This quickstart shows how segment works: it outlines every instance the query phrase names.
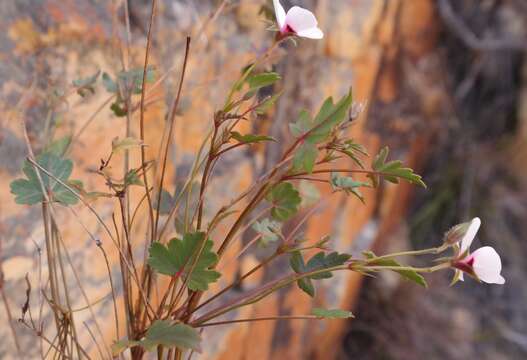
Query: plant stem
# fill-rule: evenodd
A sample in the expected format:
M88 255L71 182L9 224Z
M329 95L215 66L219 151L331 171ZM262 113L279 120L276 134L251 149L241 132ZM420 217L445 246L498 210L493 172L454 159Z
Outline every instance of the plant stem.
M377 260L382 259L386 259L395 257L408 256L416 256L428 254L438 254L448 249L448 245L446 244L439 247L420 250L413 250L394 253L380 256L370 259L367 260L373 262Z
M241 319L226 321L211 322L202 324L197 327L201 327L200 328L213 326L226 325L236 323L255 322L262 321L285 320L304 320L308 319L313 320L320 320L321 318L314 315L305 315L303 316L281 316L265 317L253 318Z
M414 271L420 273L431 273L443 269L450 268L450 264L446 263L442 263L431 267L418 268L409 266L375 266L377 265L372 266L361 264L356 264L350 265L350 269L353 270L376 271L384 270L403 271Z
M159 218L159 211L161 204L161 196L166 169L169 148L171 143L174 124L175 124L176 115L181 96L183 84L185 76L188 61L190 46L191 37L187 37L186 42L185 53L184 57L182 70L178 88L176 97L172 106L169 116L169 127L167 135L166 147L163 155L161 176L159 184L158 193L156 213L155 223L154 228L154 238L156 238L158 226Z

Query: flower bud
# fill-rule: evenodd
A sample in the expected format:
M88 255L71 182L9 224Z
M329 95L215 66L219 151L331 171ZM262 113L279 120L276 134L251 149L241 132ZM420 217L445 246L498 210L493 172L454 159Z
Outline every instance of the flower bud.
M466 222L454 226L444 234L444 243L450 245L454 245L459 243L463 238L467 232L470 226L471 222Z

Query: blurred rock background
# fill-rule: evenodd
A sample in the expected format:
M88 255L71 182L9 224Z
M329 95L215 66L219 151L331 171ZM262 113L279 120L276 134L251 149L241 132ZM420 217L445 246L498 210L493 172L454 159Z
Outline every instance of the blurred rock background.
M305 235L313 241L330 232L335 249L358 252L372 246L377 252L434 246L448 227L477 215L484 219L478 242L495 246L502 255L507 283L504 287L479 285L469 280L450 289L448 274L433 275L428 291L388 276L363 282L358 276L343 275L321 287L321 301L327 306L353 309L357 319L347 322L284 322L234 326L206 333L207 345L202 359L467 359L523 359L527 353L527 296L524 236L527 208L525 163L527 159L527 67L524 54L527 47L527 6L522 0L282 0L284 6L300 5L314 10L327 37L321 42L301 41L298 47L287 47L276 61L276 70L283 75L283 95L272 114L254 123L255 131L287 140L287 124L301 108L316 109L327 95L341 96L352 84L356 101L369 103L351 131L373 154L386 143L395 155L423 173L429 189L419 190L404 184L366 193L366 205L334 194L306 226ZM89 189L103 189L103 184L89 173L109 151L111 139L124 133L124 119L114 117L106 106L98 112L108 97L102 86L88 99L71 96L67 102L56 103L55 91L67 88L71 81L101 70L114 74L121 69L119 44L127 40L122 0L3 0L0 7L0 73L0 258L4 275L4 290L15 320L25 299L25 273L37 285L38 251L43 238L39 209L15 205L8 184L17 177L26 154L19 119L24 116L34 148L41 148L47 136L79 135L71 154L75 162L75 177L83 179ZM174 94L186 34L194 36L182 108L177 123L169 180L173 191L189 170L196 150L209 127L214 110L222 104L225 92L243 66L270 44L272 38L258 14L265 0L162 0L159 8L152 59L160 75L172 69L147 112L147 141L151 155L157 154L166 105ZM89 294L96 300L108 293L104 262L82 225L96 233L101 231L88 212L78 207L83 224L65 210L62 214L64 235ZM256 148L227 157L218 168L213 185L214 199L210 213L264 171L280 153L280 148ZM306 313L313 304L303 293L292 288L242 312L244 316L271 314L290 315ZM131 42L131 67L142 63L149 10L148 0L130 0ZM4 311L0 311L0 357L4 359L18 358ZM259 250L244 258L241 264L229 263L223 284L266 254ZM36 357L35 337L15 324L21 347L29 358ZM245 285L247 289L287 269L285 262ZM109 219L114 205L99 201L95 206ZM96 307L98 316L109 316L110 302L102 302ZM114 334L108 324L106 342L111 344ZM80 312L79 318L90 323L90 315ZM318 189L329 199L330 189Z

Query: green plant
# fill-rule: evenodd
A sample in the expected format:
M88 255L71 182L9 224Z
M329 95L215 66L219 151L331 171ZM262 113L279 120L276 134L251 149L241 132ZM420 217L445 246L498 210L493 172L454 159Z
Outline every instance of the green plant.
M172 191L166 190L164 182L175 119L181 97L190 49L190 37L187 43L178 90L168 114L161 155L155 160L146 159L144 114L147 101L146 83L155 80L155 71L148 63L157 2L153 0L144 65L140 68L122 69L115 77L104 73L101 81L111 96L107 104L116 116L127 118L126 137L111 140L111 150L93 174L103 178L107 188L103 191L87 191L79 181L69 180L74 165L67 157L75 138L60 139L47 145L39 155L35 157L28 139L29 156L23 170L27 178L15 180L10 187L17 203L42 206L50 290L46 292L53 313L56 329L56 340L43 334L26 308L21 322L46 341L53 352L64 358L90 358L79 339L68 287L68 263L79 282L63 239L55 212L57 206L69 207L80 202L91 210L107 234L104 240L94 239L106 261L114 308L116 333L120 333L116 287L122 289L124 311L126 315L125 336L114 341L111 349L100 347L100 357L109 358L128 354L134 359L142 359L146 351L156 351L158 358L181 359L184 351L201 351L200 329L232 323L285 319L328 319L353 317L346 310L317 308L304 316L285 316L229 320L217 320L220 316L259 301L276 291L295 284L309 296L316 296L316 282L331 278L336 271L351 271L369 275L382 271L391 271L426 288L425 278L420 274L454 268L459 279L460 270L484 281L495 279L488 272L496 273L496 257L491 270L488 253L484 257L468 254L468 247L479 227L471 224L448 233L443 244L435 248L379 256L367 251L360 257L330 251L328 238L312 239L307 244L299 234L299 225L285 236L282 232L283 225L297 216L301 208L314 200L312 182L322 183L334 190L365 200L361 190L379 187L383 180L394 183L402 181L425 187L421 177L398 161L388 161L389 149L384 147L366 166L368 155L364 148L349 138L348 129L352 121L353 95L351 89L336 101L331 97L325 100L314 115L303 109L290 125L291 137L285 151L269 171L210 217L204 211L210 201L209 185L218 160L226 154L257 143L276 147L275 139L266 135L240 133L237 125L271 109L279 98L280 92L261 98L263 88L271 88L281 80L280 74L261 70L270 55L280 44L296 37L320 38L324 35L305 9L292 8L287 14L275 0L279 32L269 50L243 69L240 78L232 85L223 105L212 115L211 128L195 158L194 166L182 188ZM218 292L210 294L210 285L221 277L220 264L226 260L227 249L245 231L252 227L257 235L236 257L257 241L263 246L273 246L269 257ZM225 303L218 300L250 276L282 257L288 257L291 271ZM130 240L139 207L147 208L148 233L144 241L148 250L143 258L138 258ZM435 266L417 268L401 264L397 259L404 255L441 254L453 248L453 255L440 258ZM133 166L126 155L122 177L116 177L108 170L117 152L140 151L142 160ZM90 200L96 197L115 203L120 211L113 216L111 226L91 207ZM94 92L99 76L99 71L93 76L73 82L73 87L81 97ZM106 246L113 246L119 255L119 276L115 276L107 260ZM135 209L130 208L129 195L131 186L141 187L143 199ZM130 136L131 113L139 111L140 139ZM218 225L230 218L234 220L225 232L215 231ZM161 288L159 303L154 302L154 291ZM157 286L166 276L170 280L167 287ZM346 167L336 165L343 157L348 160ZM132 100L133 94L141 97L136 105ZM309 258L307 253L313 249L317 253Z

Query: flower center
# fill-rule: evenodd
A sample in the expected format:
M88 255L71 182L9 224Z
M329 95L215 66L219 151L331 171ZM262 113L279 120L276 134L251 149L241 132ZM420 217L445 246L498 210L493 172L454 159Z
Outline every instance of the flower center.
M286 24L283 30L283 33L296 33L296 32L290 25Z
M475 260L473 255L471 255L463 259L457 260L454 264L453 262L453 267L465 272L470 273L474 272L473 271L474 260Z

